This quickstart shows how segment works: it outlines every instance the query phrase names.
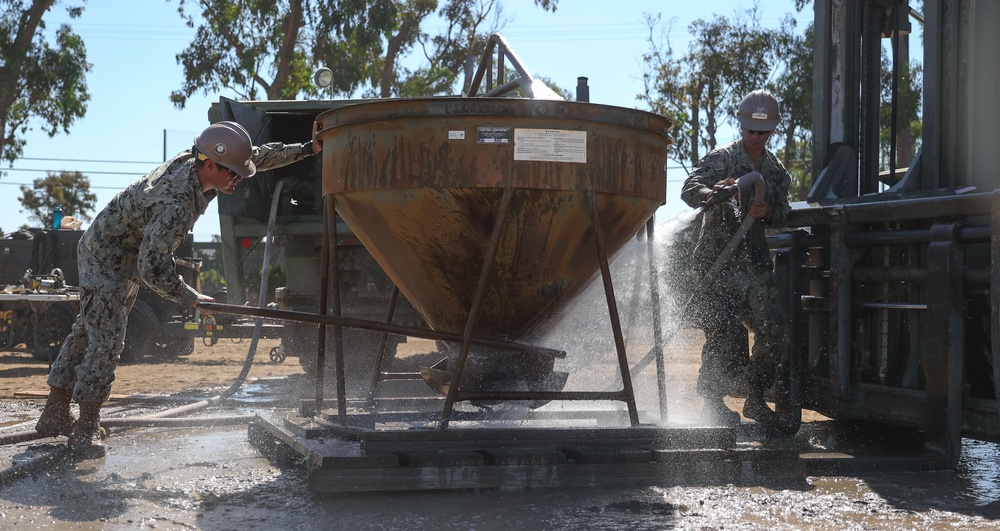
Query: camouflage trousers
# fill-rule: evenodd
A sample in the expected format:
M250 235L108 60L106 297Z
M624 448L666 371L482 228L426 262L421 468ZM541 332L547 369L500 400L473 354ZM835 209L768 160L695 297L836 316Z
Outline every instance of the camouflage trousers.
M62 344L59 354L49 371L48 384L53 387L73 390L73 399L78 402L103 402L109 397L117 366L124 347L127 318L138 292L138 284L123 278L96 260L82 244L78 249L78 263L80 279L79 313L70 333Z
M706 340L702 349L702 363L698 378L698 393L706 397L720 397L733 394L739 390L737 383L742 374L749 386L749 391L763 392L773 384L777 373L784 336L784 317L780 294L773 270L751 268L752 273L723 275L710 286L705 286L696 299L695 324L704 331ZM754 334L754 343L751 356L749 352L748 330Z

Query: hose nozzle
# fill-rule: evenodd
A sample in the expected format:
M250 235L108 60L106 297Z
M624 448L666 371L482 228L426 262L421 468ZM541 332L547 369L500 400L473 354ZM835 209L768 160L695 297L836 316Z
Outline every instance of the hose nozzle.
M764 188L762 175L756 171L752 171L736 179L735 184L727 186L717 190L714 190L710 197L701 203L700 208L707 208L720 202L729 200L741 190L751 185L756 184L754 191L754 201L763 201Z

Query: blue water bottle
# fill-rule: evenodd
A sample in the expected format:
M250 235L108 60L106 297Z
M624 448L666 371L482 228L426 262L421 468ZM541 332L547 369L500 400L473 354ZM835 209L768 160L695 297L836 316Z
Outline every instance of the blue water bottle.
M54 207L53 214L53 229L60 229L63 217L63 212L62 207L58 205Z

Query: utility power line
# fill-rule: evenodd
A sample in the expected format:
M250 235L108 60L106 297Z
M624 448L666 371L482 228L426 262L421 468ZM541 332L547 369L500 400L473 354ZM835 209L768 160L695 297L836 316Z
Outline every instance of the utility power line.
M2 169L3 172L35 172L56 173L56 174L65 172L70 173L77 172L83 174L118 175L129 176L140 176L145 175L146 172L126 172L104 171L78 170L55 169L13 168Z
M50 161L55 162L72 162L95 163L110 163L133 164L149 164L158 165L162 163L162 161L132 161L110 160L82 159L45 158L31 157L23 157L16 160Z
M95 189L100 190L114 190L118 191L122 190L125 186L90 186L91 191ZM35 185L32 183L26 183L8 182L0 181L0 185L25 186L32 187Z

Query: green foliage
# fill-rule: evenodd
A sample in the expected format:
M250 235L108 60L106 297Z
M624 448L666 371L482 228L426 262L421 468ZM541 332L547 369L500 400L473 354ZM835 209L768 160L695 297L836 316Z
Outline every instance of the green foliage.
M790 200L805 200L812 185L811 172L811 152L812 146L811 137L802 139L795 135L792 142L787 142L775 151L776 155L782 162L791 175L791 185L789 191Z
M681 55L662 45L654 34L660 22L659 17L646 16L650 31L650 51L643 56L646 69L643 76L645 91L637 97L647 103L653 111L671 118L675 124L672 157L684 164L698 162L704 149L713 150L718 144L717 133L723 124L735 125L735 112L743 96L756 88L773 88L768 83L781 69L794 26L794 19L786 18L779 32L762 29L758 8L755 4L741 16L732 19L716 15L712 20L697 20L687 28L692 37L689 50Z
M637 97L649 105L650 109L673 120L675 143L669 155L684 166L693 165L705 151L713 149L717 143L716 135L722 123L736 126L735 111L743 95L756 87L771 90L779 102L783 117L772 140L774 151L792 175L790 195L794 199L803 199L812 185L812 125L814 27L810 24L801 34L796 33L794 20L787 16L777 31L765 31L760 28L756 4L744 17L732 20L717 16L710 21L698 20L690 25L689 31L694 38L688 51L682 54L662 46L655 33L660 24L659 17L648 16L650 51L643 56L646 69L644 73L645 92ZM919 64L902 59L897 105L897 162L904 167L920 144L921 128L921 72ZM891 60L883 50L881 69L880 145L882 170L889 168L892 87ZM794 3L799 11L811 2L798 0Z
M226 283L222 273L215 269L209 269L207 270L201 270L199 278L201 292L210 295L226 287ZM257 275L259 278L259 271Z
M245 285L248 292L246 298L251 304L256 305L259 298L259 293L262 280L262 268L249 270L246 274L246 280ZM283 266L279 264L271 264L268 276L268 302L274 302L275 289L285 285L285 271Z
M405 79L426 85L428 89L423 95L441 95L464 91L470 84L475 61L482 55L490 34L501 24L501 3L496 0L451 0L438 13L449 22L445 32L433 37L421 33L420 40L428 66L413 71L397 69L393 76L397 79ZM462 90L457 91L453 88L462 73L465 77Z
M921 143L922 131L922 123L920 117L922 98L922 67L918 62L903 63L897 82L896 126L897 144L902 136L905 140L907 153L901 153L897 150L897 168L908 166ZM892 127L892 89L893 83L891 70L887 65L891 64L885 50L883 50L881 81L880 130L880 170L888 171L890 167L890 154Z
M196 19L201 23L189 47L175 57L185 70L185 81L181 89L173 92L170 98L178 108L183 108L187 98L199 91L217 92L224 88L235 90L241 99L278 99L287 94L293 95L310 86L309 76L303 72L306 68L306 50L298 45L299 33L305 24L306 14L302 9L312 7L313 2L306 0L292 0L286 3L259 1L236 3L225 0L180 0L178 11L190 27L194 27ZM200 10L200 18L184 12L187 4L195 4ZM303 71L292 71L295 66Z
M53 36L45 34L44 14L58 1L54 0L4 0L4 8L0 14L0 156L11 163L22 155L25 135L36 123L52 137L60 131L67 132L74 121L84 116L89 98L85 77L92 65L86 61L86 50L82 39L67 25L62 25ZM72 18L77 18L82 12L84 7L77 5L66 8Z
M802 36L787 31L782 34L780 46L784 51L784 69L772 87L773 93L781 104L782 120L777 137L784 142L776 151L777 155L791 175L792 181L789 194L793 200L804 200L812 184L812 121L814 28L810 23Z
M359 92L368 97L415 96L450 94L471 60L482 51L491 29L499 26L500 0L449 0L440 5L438 0L285 0L277 2L253 1L236 4L227 0L179 0L178 11L191 27L200 24L190 45L176 56L186 75L182 87L169 96L177 108L183 108L188 98L197 93L214 93L226 89L234 90L240 99L293 99L297 97L348 97ZM435 12L449 22L443 33L432 37L420 31L421 24ZM311 74L320 67L330 68L335 74L331 87L321 88L312 85ZM419 44L427 63L413 71L401 66L401 59L414 52ZM558 0L535 0L536 5L554 13Z
M409 71L401 68L399 59L409 53L421 37L420 26L424 19L437 9L437 0L407 0L398 3L397 20L392 35L387 35L385 53L375 59L376 69L372 71L369 79L370 88L364 92L366 97L416 96L434 92L442 86L450 86L454 78L450 71L433 64L425 69L422 74L399 83L400 79L409 77Z
M97 199L96 194L90 192L90 186L89 179L79 172L60 172L59 174L49 173L46 178L35 179L31 188L25 185L20 186L22 196L18 199L21 204L29 213L28 219L40 222L42 226L49 227L52 223L52 211L55 206L62 206L64 215L88 220L92 219L89 212L94 210Z

